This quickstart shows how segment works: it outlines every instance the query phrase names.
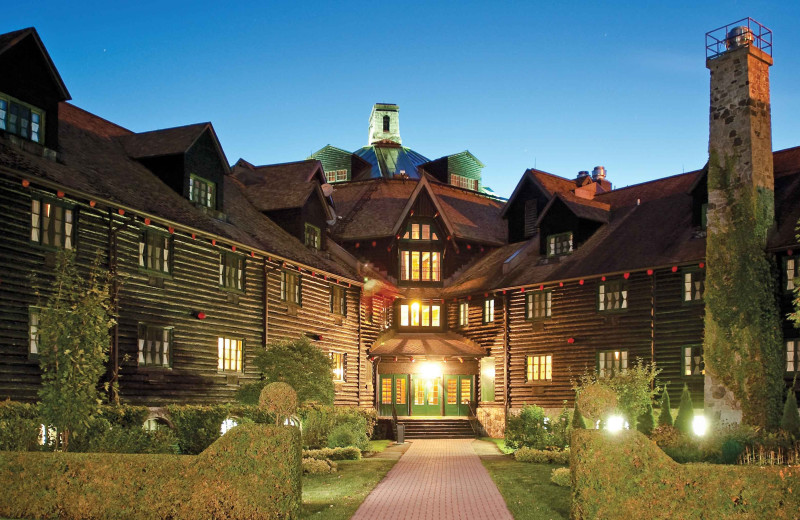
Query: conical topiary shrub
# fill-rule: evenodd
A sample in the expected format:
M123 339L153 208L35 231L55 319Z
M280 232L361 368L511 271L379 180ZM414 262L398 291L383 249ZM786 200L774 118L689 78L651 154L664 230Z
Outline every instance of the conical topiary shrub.
M658 421L658 426L673 426L673 419L671 413L671 405L669 395L665 387L662 395L661 404L661 409Z
M571 422L572 429L587 429L586 422L579 409L577 405L577 401L576 399L572 420L572 424Z
M796 438L800 437L800 412L799 414L794 388L790 388L785 403L781 423L781 429L787 432Z
M653 407L651 401L649 401L644 412L637 418L637 430L646 435L650 436L654 428L655 424L655 420Z
M678 414L675 420L674 426L680 431L687 434L691 432L693 416L694 414L691 396L688 385L684 384L680 402Z

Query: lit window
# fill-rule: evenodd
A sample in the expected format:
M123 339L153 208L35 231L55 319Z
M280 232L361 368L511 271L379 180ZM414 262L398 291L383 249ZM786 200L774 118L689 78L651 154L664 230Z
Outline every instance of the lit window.
M314 249L320 250L321 245L321 235L320 228L309 223L305 223L305 245Z
M571 231L564 233L549 235L547 241L547 256L556 256L568 254L573 252L573 235Z
M347 305L346 292L345 288L339 285L332 285L330 293L330 311L335 314L345 316L347 315Z
M626 287L622 281L602 282L598 287L598 311L607 311L624 310L628 308L628 304L627 300L628 292Z
M792 373L796 372L800 372L800 340L796 339L786 340L786 372Z
M798 286L798 278L800 275L798 268L798 261L794 258L788 257L784 259L784 272L785 276L784 281L784 289L787 291L794 291Z
M381 379L381 404L392 404L392 381L391 377L385 377Z
M346 373L345 369L346 365L346 354L344 353L332 352L328 354L332 364L333 380L336 382L344 382L345 380Z
M139 324L138 331L138 365L143 366L160 367L167 368L171 366L172 353L171 352L173 332L173 327L152 326L144 324Z
M459 315L458 324L460 327L464 327L468 326L469 316L469 306L468 302L460 302L459 305Z
M703 375L705 372L701 346L685 346L683 349L683 376L692 376Z
M329 183L342 182L348 180L348 169L340 169L338 170L334 170L326 173L326 177Z
M493 402L495 399L495 358L491 357L481 358L480 365L480 385L481 401L486 402Z
M245 257L231 252L224 252L220 253L219 282L220 286L231 289L242 291L244 286Z
M37 355L39 352L38 346L39 342L40 309L31 305L29 308L29 355Z
M0 93L0 129L37 143L42 143L44 136L44 111L33 106L22 102L10 96Z
M68 249L73 249L74 241L74 208L62 204L46 200L32 199L31 204L31 241L38 243L45 246Z
M403 327L441 327L441 318L440 316L441 306L437 304L421 303L415 302L411 304L404 304L400 305L400 325Z
M401 280L422 281L440 281L441 273L440 263L441 253L438 251L416 251L400 250L401 276Z
M483 316L483 323L490 323L494 321L494 304L495 302L493 298L488 298L484 301Z
M297 305L301 305L302 298L301 297L301 280L299 274L297 273L286 271L281 271L281 300Z
M685 271L684 273L683 302L691 302L702 301L704 292L704 274L700 271Z
M191 201L198 205L213 209L216 207L216 202L215 183L190 173L189 186L189 197Z
M479 182L477 179L470 179L466 177L460 175L450 174L450 184L461 188L468 189L473 191L477 191Z
M552 381L552 355L539 355L537 356L527 356L526 366L527 370L526 381Z
M218 370L225 371L242 372L243 341L238 339L218 337Z
M139 266L150 271L162 273L171 273L170 261L171 239L170 235L150 229L146 229L140 234L139 251Z
M597 365L599 377L607 377L612 376L616 372L621 372L627 370L628 366L628 351L603 351L598 353L598 361Z
M408 225L402 238L403 240L424 241L438 241L439 239L435 226L429 220L427 223L423 222L419 222L411 221Z
M530 320L550 318L551 316L552 300L552 293L551 289L546 291L527 292L526 301L526 318Z

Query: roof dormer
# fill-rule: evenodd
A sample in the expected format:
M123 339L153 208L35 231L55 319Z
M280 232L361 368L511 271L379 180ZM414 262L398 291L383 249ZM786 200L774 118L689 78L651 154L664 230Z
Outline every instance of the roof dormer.
M550 257L556 257L571 253L581 244L590 238L593 233L603 224L608 222L610 205L598 202L582 200L570 193L556 193L542 212L537 222L542 238L540 242L540 254Z

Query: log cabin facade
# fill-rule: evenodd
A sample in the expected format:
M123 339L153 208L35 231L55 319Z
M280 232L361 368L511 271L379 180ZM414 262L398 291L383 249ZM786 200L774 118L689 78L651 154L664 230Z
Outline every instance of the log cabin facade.
M303 162L256 166L242 159L230 167L210 122L136 134L67 103L69 95L34 29L0 35L0 65L21 72L0 79L0 107L17 107L0 111L0 231L5 240L0 256L0 398L35 400L38 383L35 294L51 277L55 249L72 248L85 269L97 255L116 278L119 323L112 332L109 380L118 381L123 400L152 405L230 400L241 383L258 378L251 358L274 340L306 335L335 360L336 404L376 408L381 416L476 416L490 433L501 433L506 413L529 403L556 410L573 399L572 381L588 370L607 375L630 366L638 359L657 362L674 402L686 382L698 407L708 398L702 358L707 185L705 169L614 190L602 167L569 179L533 169L525 171L508 201L495 196L480 181L481 162L467 151L432 160L400 144L398 106L379 103L372 111L369 145L354 153L328 145ZM800 250L794 227L800 216L800 147L774 153L775 227L766 249L775 260L782 316L791 310ZM799 331L784 319L787 385L798 369Z

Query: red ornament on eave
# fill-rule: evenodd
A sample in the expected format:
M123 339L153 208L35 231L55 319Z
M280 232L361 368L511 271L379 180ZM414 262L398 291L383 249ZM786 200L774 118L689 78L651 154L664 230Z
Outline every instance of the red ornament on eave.
M539 290L544 290L544 286L542 283L539 287Z
M624 278L625 279L629 279L630 275L630 274L631 273L627 272L626 273L625 272L623 276Z
M30 182L26 179L24 179L20 182L22 182L22 186L27 188L28 187L30 186Z
M524 293L525 291L525 287L522 287L520 290L521 293Z
M92 201L89 202L90 207L94 207L96 206L96 202L92 200Z
M652 269L648 269L647 272L648 275L652 276L654 271Z
M677 272L678 268L677 266L673 266L671 269L671 270L673 273Z
M563 282L559 282L559 287L563 287L564 285L564 283Z
M472 297L470 294L467 298L467 300L470 300L471 302Z
M376 241L372 241L371 245L373 246L371 247L375 247L377 244L377 242Z
M144 220L144 224L149 226L151 222L152 221L148 218L145 218Z
M191 237L193 240L196 239L196 235L197 234L193 233L192 232Z
M207 315L203 312L197 312L196 315L197 319L202 320L206 319Z
M360 242L356 242L355 244L355 248L358 249L360 246Z
M62 191L61 190L57 191L57 197L59 198L63 198L65 195L66 194Z
M602 276L601 279L601 281L606 281L606 277L604 276Z
M251 251L250 254L251 257L255 257L255 252L253 251Z
M170 234L174 234L174 227L168 227L168 230Z
M584 285L584 281L582 278L579 282L579 285Z
M212 246L215 246L216 244L216 239L212 239L211 242Z
M469 244L467 244L467 249L470 250L471 250L471 245Z
M118 209L118 214L122 216L125 214L125 210L123 209Z
M570 344L574 344L575 340L575 339L571 337L569 338L568 338L567 342Z
M788 249L787 252L788 256L793 256L793 251L792 249Z
M703 269L705 267L705 263L704 262L700 262L699 264L699 268Z
M232 244L231 249L234 253L235 252L237 248L235 247L237 246L233 245Z

